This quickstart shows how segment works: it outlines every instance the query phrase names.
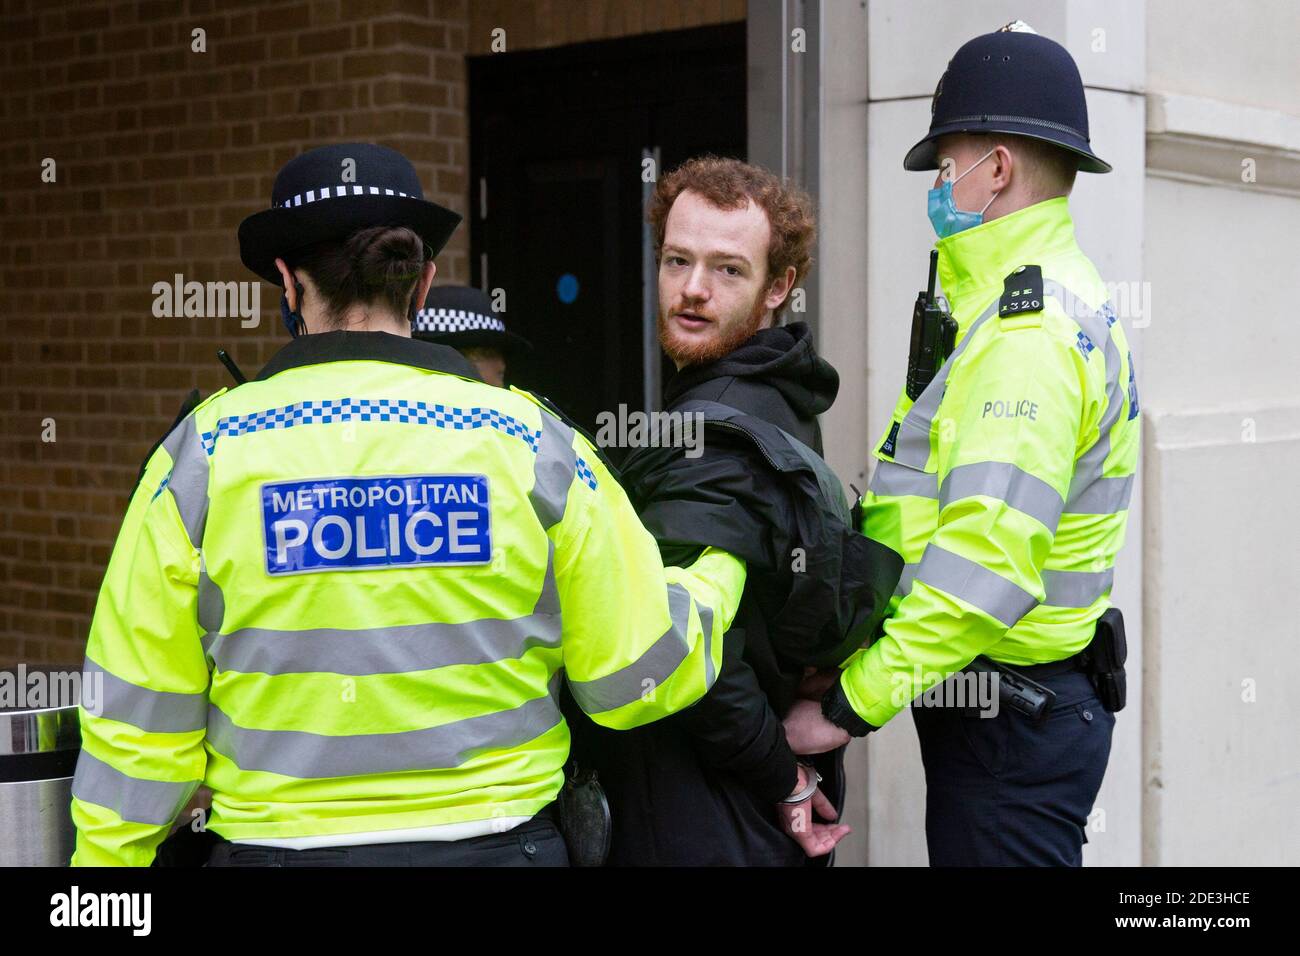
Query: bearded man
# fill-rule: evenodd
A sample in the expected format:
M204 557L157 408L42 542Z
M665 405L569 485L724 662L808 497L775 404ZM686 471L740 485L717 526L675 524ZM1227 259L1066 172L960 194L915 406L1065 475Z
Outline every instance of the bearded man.
M624 464L623 481L634 504L665 555L688 555L725 543L745 557L751 575L732 629L725 635L723 665L712 690L698 704L658 725L613 737L589 722L575 721L574 754L580 768L595 769L608 795L613 820L609 862L622 865L822 865L851 828L836 822L843 803L842 745L801 764L789 746L782 720L816 712L814 705L797 706L801 681L814 668L833 668L874 633L901 567L901 558L852 531L840 484L823 461L818 415L830 408L838 389L838 373L816 352L808 325L782 320L798 285L809 272L815 227L809 199L767 170L732 159L706 157L690 160L659 180L648 212L658 264L659 340L678 371L665 388L665 411L705 419L703 448L633 447Z

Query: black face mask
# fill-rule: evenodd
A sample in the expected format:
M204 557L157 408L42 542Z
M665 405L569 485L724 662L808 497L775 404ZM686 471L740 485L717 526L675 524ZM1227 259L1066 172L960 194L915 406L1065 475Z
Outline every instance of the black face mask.
M300 311L302 306L304 287L300 282L295 281L294 285L298 303L298 310L291 310L288 303L287 292L282 296L280 307L283 321L291 337L295 338L306 333L305 322Z

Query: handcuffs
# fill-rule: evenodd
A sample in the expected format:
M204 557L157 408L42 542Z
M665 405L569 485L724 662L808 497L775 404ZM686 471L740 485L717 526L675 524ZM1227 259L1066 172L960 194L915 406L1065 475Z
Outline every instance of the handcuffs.
M793 805L802 803L812 797L823 779L821 775L812 764L798 762L798 766L802 767L810 774L810 781L803 790L778 802L784 805Z

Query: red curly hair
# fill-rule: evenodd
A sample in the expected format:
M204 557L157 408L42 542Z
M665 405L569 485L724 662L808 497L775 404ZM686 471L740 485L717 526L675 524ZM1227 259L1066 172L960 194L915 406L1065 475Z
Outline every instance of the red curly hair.
M735 159L708 155L688 160L658 180L647 210L647 219L652 228L656 263L660 262L669 211L682 191L691 190L721 209L739 209L752 201L765 212L771 228L767 260L767 275L769 282L793 266L796 272L792 290L805 279L812 265L811 249L816 231L812 200L804 191L784 183L770 170ZM778 321L790 301L788 297L775 311Z

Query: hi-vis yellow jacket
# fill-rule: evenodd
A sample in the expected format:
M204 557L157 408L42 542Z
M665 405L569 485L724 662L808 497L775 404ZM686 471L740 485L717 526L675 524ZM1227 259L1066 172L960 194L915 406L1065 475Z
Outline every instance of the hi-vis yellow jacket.
M680 710L703 696L721 665L723 641L743 591L745 566L731 555L709 550L690 569L663 568L656 544L587 442L525 393L498 389L453 374L460 359L448 348L381 333L336 332L302 337L283 348L256 380L210 398L174 429L151 459L129 508L102 586L87 647L86 676L103 674L102 708L81 712L83 748L73 783L77 865L148 864L175 817L201 782L214 792L210 829L230 840L283 839L459 825L531 816L557 797L570 737L556 702L562 669L580 706L605 727L630 728Z
M983 654L1011 666L1062 660L1088 645L1097 618L1109 607L1115 557L1123 541L1139 446L1138 400L1131 354L1097 271L1077 246L1065 197L1040 203L939 241L939 276L960 330L955 352L914 405L904 392L876 453L878 463L864 501L863 533L900 553L907 564L882 638L850 660L841 678L842 692L857 716L877 728L923 691Z

